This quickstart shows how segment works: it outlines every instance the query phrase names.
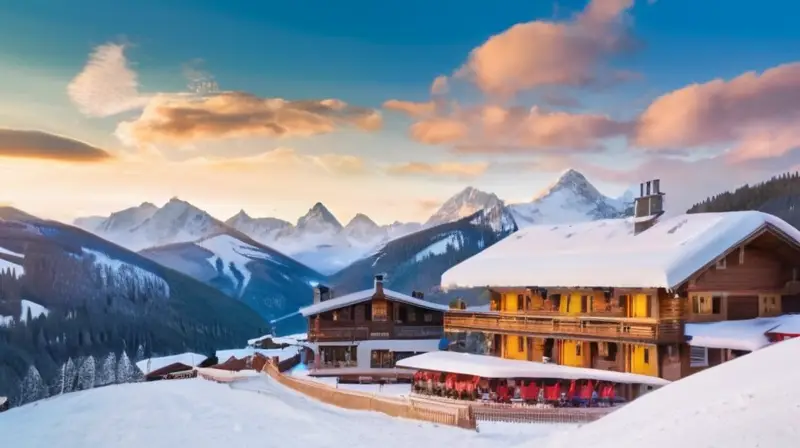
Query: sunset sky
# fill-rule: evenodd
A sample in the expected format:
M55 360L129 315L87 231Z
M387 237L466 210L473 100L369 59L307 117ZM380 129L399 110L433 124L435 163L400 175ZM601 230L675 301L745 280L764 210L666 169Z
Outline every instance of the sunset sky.
M615 195L641 180L660 177L670 207L685 208L708 195L800 166L800 28L796 25L800 4L794 1L602 0L407 0L402 2L309 0L282 2L131 0L30 0L0 3L0 171L3 182L0 201L39 216L69 221L78 216L105 214L147 201L160 205L176 195L224 220L243 208L253 216L273 216L293 221L320 200L344 223L359 211L382 223L425 219L443 200L469 185L494 193L509 202L526 201L568 167L578 169L606 194Z

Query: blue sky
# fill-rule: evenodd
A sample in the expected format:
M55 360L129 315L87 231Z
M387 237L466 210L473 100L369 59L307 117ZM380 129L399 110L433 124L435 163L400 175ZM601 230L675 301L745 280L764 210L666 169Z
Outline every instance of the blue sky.
M481 175L449 175L447 170L408 176L334 175L330 170L309 184L312 173L298 172L294 179L305 179L306 186L292 184L290 196L279 186L253 181L226 190L226 177L219 177L213 196L187 185L139 188L134 173L127 182L115 185L111 174L103 194L81 195L88 185L85 176L63 187L81 197L81 204L52 213L65 219L78 212L107 213L127 201L150 200L158 202L177 194L223 217L243 207L255 215L273 215L293 219L320 199L343 220L362 210L379 221L423 219L432 205L471 183L511 201L526 200L553 180L558 172L574 164L607 194L619 194L627 185L657 173L640 168L664 153L632 150L628 138L604 140L604 150L574 153L569 148L546 152L547 165L542 151L455 153L451 144L426 144L409 137L409 126L419 119L380 109L386 100L428 102L433 78L452 74L467 61L471 51L517 24L535 21L568 22L587 7L587 1L454 0L389 2L351 1L242 2L238 1L81 1L28 0L24 2L0 2L0 71L6 74L0 89L0 127L43 130L76 139L116 154L135 155L139 149L122 144L113 133L122 120L136 120L139 109L100 117L82 114L67 94L67 86L84 68L93 49L107 43L124 44L128 65L138 76L138 90L149 94L185 91L184 67L197 59L193 66L213 76L222 91L243 91L259 97L314 100L334 98L355 106L379 110L384 118L380 130L369 132L349 129L307 137L217 139L192 143L191 152L162 145L156 149L165 159L256 156L282 146L309 158L329 154L356 157L377 165L428 164L491 164ZM581 105L564 111L574 114L605 114L619 121L632 121L663 94L717 78L728 80L751 70L759 71L800 60L800 28L794 25L800 4L786 0L709 2L682 0L637 1L623 16L625 33L637 41L638 51L603 55L602 65L639 74L638 78L600 89L577 86L546 86L545 90L577 99ZM736 165L739 176L724 182L699 182L695 189L699 197L795 164L793 159L767 163L760 157L758 164ZM490 102L485 91L469 81L451 78L448 100L479 107ZM44 192L29 191L24 195L0 197L4 201L45 214L49 206ZM738 144L729 138L719 144L695 145L678 159L694 161ZM538 87L515 92L504 104L530 107L541 104L543 89ZM37 181L51 169L41 163L26 180ZM120 169L114 164L92 169L110 172ZM536 51L538 42L532 41L520 51ZM268 168L253 175L259 178L271 177ZM609 174L607 170L629 170L631 175ZM704 165L698 165L698 175L708 175ZM391 207L381 202L386 196L394 199ZM71 168L53 164L52 172ZM573 156L569 161L560 160L566 152ZM216 179L210 167L205 178Z

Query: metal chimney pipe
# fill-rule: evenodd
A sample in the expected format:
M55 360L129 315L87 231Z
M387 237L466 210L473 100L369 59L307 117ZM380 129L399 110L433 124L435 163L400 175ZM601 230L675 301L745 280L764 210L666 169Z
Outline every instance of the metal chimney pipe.
M644 183L640 183L640 197L644 197Z
M646 184L646 192L647 196L650 196L651 194L651 181L647 181Z
M660 194L660 179L657 179L653 180L653 185L654 194Z

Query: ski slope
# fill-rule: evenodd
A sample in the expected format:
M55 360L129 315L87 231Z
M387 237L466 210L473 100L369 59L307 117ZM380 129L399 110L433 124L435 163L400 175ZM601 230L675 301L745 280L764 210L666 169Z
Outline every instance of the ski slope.
M162 381L109 386L60 396L10 410L0 416L0 432L3 446L19 448L55 447L64 448L101 447L112 448L173 448L177 446L211 447L218 446L234 447L247 446L294 448L383 448L434 447L485 448L532 443L561 428L552 426L496 425L477 432L390 417L379 413L344 410L323 404L289 390L267 378L255 378L254 390L234 390L227 386L199 379Z

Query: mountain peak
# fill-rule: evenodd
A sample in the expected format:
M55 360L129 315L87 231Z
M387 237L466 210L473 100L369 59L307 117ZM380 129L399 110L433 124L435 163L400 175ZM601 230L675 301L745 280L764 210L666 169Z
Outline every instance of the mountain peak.
M564 190L568 190L584 196L593 197L602 196L600 192L593 186L583 174L574 169L570 168L561 173L557 179L532 199L537 200Z
M494 207L503 202L495 194L485 192L471 186L468 186L447 200L427 221L426 226L433 226L457 220L471 215L478 211Z
M341 224L336 218L321 202L317 202L305 215L298 219L296 228L302 230L310 230L315 233L318 233L330 229L335 231L339 231L343 228Z

